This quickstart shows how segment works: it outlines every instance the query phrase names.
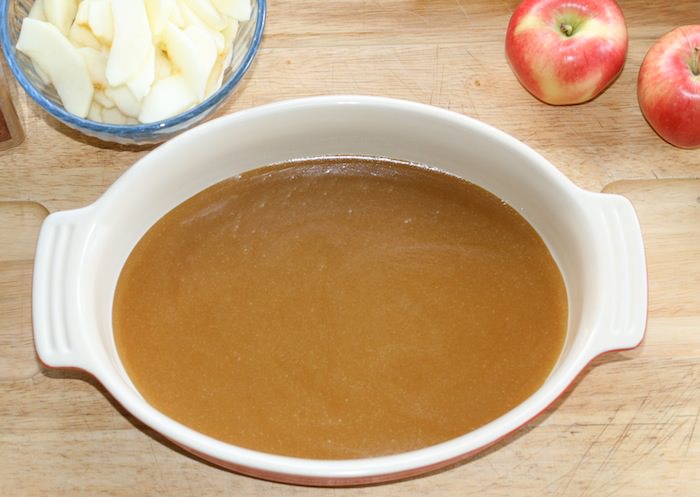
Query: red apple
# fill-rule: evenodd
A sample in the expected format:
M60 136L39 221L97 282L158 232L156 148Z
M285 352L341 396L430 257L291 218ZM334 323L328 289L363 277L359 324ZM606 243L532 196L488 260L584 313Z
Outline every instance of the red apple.
M506 37L506 55L515 74L525 88L542 101L555 105L578 104L592 99L601 93L620 73L625 61L628 43L626 24L621 10L614 0L524 0L515 10L508 25Z
M645 117L654 130L664 139L675 146L683 148L700 148L700 25L689 25L676 28L659 39L651 48L645 57L640 68L637 90L640 107Z

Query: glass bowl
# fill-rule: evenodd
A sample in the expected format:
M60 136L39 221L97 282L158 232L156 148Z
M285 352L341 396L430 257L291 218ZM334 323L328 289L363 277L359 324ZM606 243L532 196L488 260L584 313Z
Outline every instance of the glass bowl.
M162 142L202 121L220 106L239 84L252 62L260 44L264 27L266 10L266 0L251 0L252 12L250 21L242 23L234 41L234 53L230 64L224 71L222 86L208 98L185 112L164 120L145 124L132 124L118 125L99 122L77 116L66 111L53 86L45 84L37 73L30 59L15 48L22 24L33 4L34 0L0 0L0 44L11 71L19 83L34 101L55 118L66 125L86 135L110 142L136 145Z

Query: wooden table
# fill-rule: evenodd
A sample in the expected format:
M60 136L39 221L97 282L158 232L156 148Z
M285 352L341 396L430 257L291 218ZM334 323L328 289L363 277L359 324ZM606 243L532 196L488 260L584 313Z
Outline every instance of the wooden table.
M636 103L635 83L640 62L654 40L675 26L700 22L698 0L677 0L673 2L620 1L628 22L630 41L627 63L617 82L595 101L580 106L557 108L539 103L521 88L505 62L503 44L505 27L516 1L423 0L341 1L269 0L267 26L261 49L243 88L227 104L220 114L293 97L338 93L382 95L421 101L469 115L505 130L543 154L581 187L625 194L636 205L642 224L649 263L650 309L646 341L635 351L605 355L589 366L563 398L526 427L480 455L447 470L398 483L351 489L313 489L260 481L215 468L182 452L128 414L90 376L42 369L34 359L30 310L32 260L37 231L47 212L85 205L94 200L128 167L148 150L111 146L82 137L54 122L12 84L12 90L27 137L22 146L0 154L0 496L208 495L254 496L359 495L504 496L526 495L621 496L700 495L700 152L675 149L658 138L645 122Z

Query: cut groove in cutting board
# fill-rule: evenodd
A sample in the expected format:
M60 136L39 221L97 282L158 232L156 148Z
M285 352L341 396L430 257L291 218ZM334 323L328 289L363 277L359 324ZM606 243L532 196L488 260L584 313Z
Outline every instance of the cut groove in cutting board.
M0 280L0 381L21 379L30 377L40 370L35 356L32 336L31 313L31 286L33 262L36 242L41 224L49 212L39 203L20 201L0 202Z

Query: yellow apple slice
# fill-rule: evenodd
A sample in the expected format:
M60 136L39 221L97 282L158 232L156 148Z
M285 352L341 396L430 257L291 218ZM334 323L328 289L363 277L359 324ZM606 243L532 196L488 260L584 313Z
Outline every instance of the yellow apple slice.
M145 0L145 5L149 20L152 36L156 39L160 36L166 24L171 17L176 6L176 0Z
M222 65L224 69L230 67L233 55L234 40L238 32L239 26L239 22L233 18L229 18L229 22L226 28L223 33L225 41L224 50L222 54Z
M103 110L101 105L98 102L94 101L91 104L89 111L87 115L88 119L98 122L103 122L102 112Z
M183 29L189 24L185 20L184 16L183 16L181 3L177 0L175 6L173 9L169 18L169 21L179 28Z
M106 71L106 78L111 86L119 86L124 84L142 67L149 55L149 51L152 46L152 39L148 17L143 0L117 0L112 3L112 12L114 23L113 40Z
M191 9L185 0L178 0L179 9L181 14L184 25L179 27L183 30L192 25L198 25L208 30L216 43L217 50L220 54L223 50L225 42L224 36L221 30L214 29L201 18ZM224 28L225 30L227 20L224 18Z
M250 0L210 0L219 12L225 15L236 19L240 21L246 21L250 19L252 12L252 8Z
M89 29L75 22L71 27L68 34L68 40L76 47L90 47L97 50L101 50L102 45Z
M93 101L99 103L102 108L111 108L115 107L114 101L107 97L103 90L96 90L93 97Z
M36 0L32 6L28 15L29 18L35 19L43 21L46 21L46 18L43 3L44 0Z
M105 76L105 71L108 58L108 52L104 50L97 50L91 47L81 47L77 49L84 60L93 85L96 88L103 88L107 86L107 82Z
M155 80L159 80L169 76L172 74L172 65L170 61L166 55L159 49L157 49L155 59Z
M195 63L196 57L193 44L180 28L171 22L168 22L162 34L162 44L169 58L174 65L184 71L189 66Z
M217 46L212 31L200 25L193 24L184 30L185 35L192 41L196 52L203 76L201 81L198 81L197 91L202 90L198 94L200 99L203 97L205 86L218 55Z
M44 0L44 11L47 21L55 26L65 35L67 35L70 28L76 15L78 4L77 0Z
M209 34L213 39L215 43L217 54L220 54L224 52L226 47L224 34L223 36L222 32L221 32L208 29Z
M128 116L125 115L116 107L108 109L103 109L101 113L102 114L103 122L111 124L123 125L128 123ZM122 1L118 0L116 1Z
M81 0L78 5L74 22L80 25L88 27L89 20L90 0Z
M150 93L144 99L141 111L138 117L139 121L143 123L156 122L173 116L185 111L196 103L196 98L188 83L182 75L177 74L157 81L153 86Z
M224 17L212 4L209 0L184 0L184 2L207 26L216 31L220 31L225 27L226 21Z
M127 83L127 86L133 95L139 100L143 99L148 94L155 79L155 49L152 45L149 49L149 54L144 64L137 73L132 76Z
M205 93L205 98L207 98L213 94L217 90L221 87L223 79L224 68L223 63L222 57L218 57L216 61L212 70L206 86Z
M239 22L233 18L228 18L226 27L222 32L224 39L224 51L231 50L233 45L234 40L238 32L239 26Z
M29 18L44 21L46 21L43 5L43 0L36 0L33 5L28 15ZM50 85L51 83L50 79L48 76L33 60L32 64L36 73L45 85Z
M89 110L93 97L94 90L90 76L84 60L78 51L54 24L29 18L24 18L16 48L32 59L50 79L63 103L66 110L80 117L85 117Z
M162 39L169 57L173 65L181 72L183 77L190 87L193 94L198 101L202 99L213 61L207 49L202 50L198 43L206 47L206 43L201 40L198 34L188 36L184 31L178 28L172 23L168 23L163 33ZM192 25L186 29L190 30L196 26L201 30L206 30L200 26ZM216 57L214 41L210 41Z
M190 7L188 3L184 0L177 0L178 8L180 14L182 18L183 24L180 28L184 29L190 25L194 24L198 24L203 26L207 26L204 20L201 19Z
M115 87L109 86L104 91L106 96L113 101L118 109L126 116L137 117L141 110L142 104L131 92L126 86L121 86Z
M114 24L112 12L111 0L92 0L90 4L88 22L90 28L96 38L106 45L111 45L113 38L113 26Z
M222 55L223 61L223 65L224 69L228 68L231 64L233 57L233 46L230 46L229 50Z

